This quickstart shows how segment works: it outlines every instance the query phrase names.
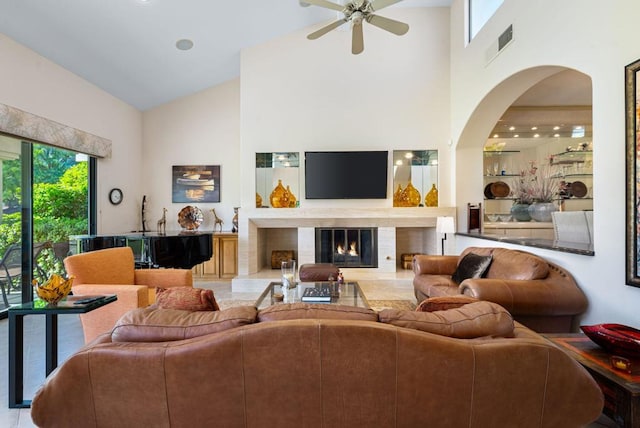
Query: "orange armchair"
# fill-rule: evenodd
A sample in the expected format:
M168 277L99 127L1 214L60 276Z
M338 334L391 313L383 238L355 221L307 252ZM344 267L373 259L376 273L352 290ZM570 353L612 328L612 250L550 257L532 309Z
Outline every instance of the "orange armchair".
M155 301L156 287L164 288L182 286L193 286L192 271L187 269L135 269L133 250L128 247L118 247L73 255L64 259L64 264L68 275L75 277L72 288L73 295L116 294L118 298L115 302L80 316L84 334L85 344L91 342L95 337L112 329L119 318L129 310L147 306Z

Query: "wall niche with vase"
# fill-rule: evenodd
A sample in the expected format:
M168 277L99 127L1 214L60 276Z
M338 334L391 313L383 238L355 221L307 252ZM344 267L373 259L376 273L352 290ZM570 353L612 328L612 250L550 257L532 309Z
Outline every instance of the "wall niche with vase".
M393 169L394 173L393 186L393 207L438 207L438 150L393 150Z
M256 153L256 208L295 208L299 206L300 195L299 166L300 157L299 152L269 152L267 153Z

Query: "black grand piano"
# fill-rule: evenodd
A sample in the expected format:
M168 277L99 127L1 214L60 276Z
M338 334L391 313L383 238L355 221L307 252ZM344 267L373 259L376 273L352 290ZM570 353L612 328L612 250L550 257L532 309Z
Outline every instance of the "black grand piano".
M213 252L213 232L187 231L177 231L164 233L146 232L138 232L109 235L76 235L70 236L70 253L74 254L108 248L128 246L133 250L137 268L179 268L190 269L196 265L211 259Z

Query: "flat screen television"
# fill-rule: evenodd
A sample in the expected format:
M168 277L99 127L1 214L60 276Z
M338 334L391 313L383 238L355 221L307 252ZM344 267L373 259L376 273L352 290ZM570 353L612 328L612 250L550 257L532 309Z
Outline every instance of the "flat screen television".
M305 199L386 199L387 193L388 151L318 151L316 152L305 152Z

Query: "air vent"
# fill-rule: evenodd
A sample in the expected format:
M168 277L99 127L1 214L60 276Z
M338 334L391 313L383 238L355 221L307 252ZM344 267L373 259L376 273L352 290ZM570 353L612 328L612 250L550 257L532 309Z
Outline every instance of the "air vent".
M499 37L498 40L498 51L501 51L513 38L513 29L511 24Z
M487 64L491 62L500 52L512 42L513 38L513 27L511 24L498 38L496 42L492 43L486 53L486 60Z

